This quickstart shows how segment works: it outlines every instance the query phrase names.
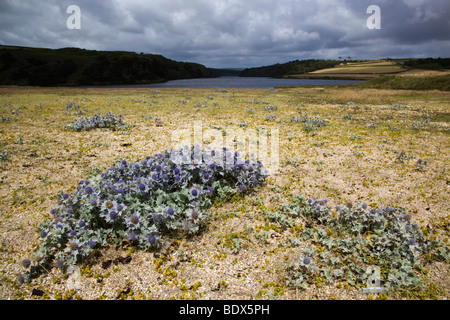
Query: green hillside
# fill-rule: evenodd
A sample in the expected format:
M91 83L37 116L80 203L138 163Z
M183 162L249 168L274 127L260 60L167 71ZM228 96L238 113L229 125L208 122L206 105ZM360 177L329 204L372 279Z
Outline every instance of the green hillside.
M301 78L310 78L314 79L327 78L367 79L376 78L381 75L386 74L399 74L402 72L415 69L426 70L438 70L440 71L450 69L450 58L400 59L387 59L378 60L359 60L351 61L329 60L318 60L314 59L304 60L296 60L285 63L253 68L246 68L241 74L241 76L256 77L278 77Z
M248 77L280 77L311 72L314 71L327 68L331 68L343 62L342 61L332 60L322 60L311 59L307 60L296 60L281 64L276 64L268 66L259 67L253 68L248 68L242 71L241 76Z
M61 86L83 85L133 84L163 82L167 80L207 77L212 77L211 71L201 64L173 61L160 55L146 54L138 54L133 52L115 51L98 51L74 48L52 49L6 46L0 46L0 81L1 85Z
M405 76L401 77L391 76L384 76L374 79L356 85L357 87L366 88L384 89L407 90L435 90L450 91L450 76L448 73L447 75L428 77L409 77Z

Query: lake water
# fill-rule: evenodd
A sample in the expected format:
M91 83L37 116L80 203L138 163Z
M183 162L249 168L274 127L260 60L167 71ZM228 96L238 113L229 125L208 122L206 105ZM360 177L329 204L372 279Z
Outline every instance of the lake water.
M268 89L280 86L300 86L317 85L321 86L330 85L335 85L356 84L364 81L348 80L330 80L308 79L283 79L264 77L219 77L217 78L202 78L190 79L174 80L163 83L150 84L128 85L97 86L103 88L219 88L234 88L251 89L253 88Z

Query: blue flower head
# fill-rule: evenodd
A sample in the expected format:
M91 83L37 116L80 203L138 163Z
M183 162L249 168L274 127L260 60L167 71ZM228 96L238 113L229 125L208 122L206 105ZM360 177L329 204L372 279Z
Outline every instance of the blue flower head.
M22 260L21 264L26 268L27 268L31 265L31 261L29 259L26 259Z
M389 206L386 206L385 210L387 213L391 213L395 212L395 209Z
M88 246L92 249L96 246L97 242L93 240L89 240L88 242Z
M303 259L303 264L308 265L311 263L311 258L307 256L306 255Z
M192 188L190 192L191 195L195 198L199 196L199 192L198 189L194 188Z
M156 245L157 240L156 236L155 236L152 234L150 234L147 239L149 243L153 246Z
M173 208L169 207L165 209L167 210L166 211L167 215L171 216L175 215L173 214L175 213Z
M113 220L117 219L118 217L118 216L117 212L113 210L113 212L112 210L109 214L109 217Z
M97 206L97 199L95 196L90 198L89 203L93 206Z
M60 269L61 268L64 266L64 261L60 259L58 260L57 260L56 264L56 268Z

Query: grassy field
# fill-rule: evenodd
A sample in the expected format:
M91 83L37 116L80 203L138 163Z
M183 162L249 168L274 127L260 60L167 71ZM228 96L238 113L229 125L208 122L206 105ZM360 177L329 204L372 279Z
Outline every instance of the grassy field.
M446 299L450 298L449 263L445 261L449 232L449 173L450 93L441 91L411 91L349 87L282 88L276 90L152 89L101 89L0 87L0 135L1 139L0 180L0 299L346 299ZM161 252L144 252L125 244L108 246L80 265L82 271L77 290L73 289L71 277L54 268L28 283L17 282L17 275L24 271L20 261L29 256L39 242L39 224L48 218L60 192L72 192L78 183L92 173L108 170L118 158L136 161L171 148L177 143L170 136L177 129L192 129L195 121L201 121L203 129L256 131L262 129L279 129L279 172L268 177L266 184L256 191L213 206L212 215L205 229L195 236L176 238ZM305 288L288 285L291 276L287 269L301 258L307 248L314 248L317 265L325 270L327 249L316 238L302 239L306 231L326 227L314 224L302 217L287 218L282 215L281 205L292 202L292 195L327 199L330 206L364 202L373 208L405 207L428 239L439 239L441 256L429 254L420 258L421 264L413 270L422 281L421 285L397 288L384 294L364 294L361 284L339 275L327 278L325 274L313 275ZM131 125L128 129L115 131L100 129L84 132L69 131L63 127L81 115L64 107L69 103L78 104L84 117L109 112L123 115L125 122ZM326 125L322 127L290 121L305 114L325 120ZM394 66L385 65L383 70L396 71ZM339 254L330 251L335 259Z
M404 75L400 74L397 76L384 76L373 79L359 84L358 87L369 88L383 89L412 90L435 90L450 91L450 74L447 72L441 72L441 74L430 76Z
M407 70L400 62L381 60L369 60L367 61L342 63L332 68L328 68L319 70L304 74L292 75L289 77L308 78L342 78L363 79L363 80L376 78L381 75L392 74L398 74Z
M406 70L404 67L395 62L381 60L379 61L368 61L351 63L341 64L333 68L319 70L310 73L317 74L324 74L322 73L331 74L335 73L340 74L354 74L352 73L361 74L379 74L394 73Z

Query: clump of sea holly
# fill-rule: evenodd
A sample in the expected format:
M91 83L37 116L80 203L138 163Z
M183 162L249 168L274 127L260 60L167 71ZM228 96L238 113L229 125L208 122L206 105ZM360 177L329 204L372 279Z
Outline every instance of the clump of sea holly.
M381 208L370 208L365 202L357 203L348 202L344 205L330 206L326 199L320 200L313 197L307 200L299 196L292 199L292 203L285 204L281 210L294 217L306 219L309 226L304 228L298 240L311 241L311 248L308 259L302 258L294 264L287 266L288 276L288 284L302 287L306 286L313 276L305 267L310 258L315 260L317 267L317 275L326 282L345 280L349 284L359 287L364 286L368 280L367 270L374 267L380 268L383 285L387 290L407 287L412 288L419 288L422 281L416 270L420 270L423 256L428 253L431 247L437 245L432 241L427 240L419 225L412 221L412 217L403 207L395 208L388 206Z
M292 117L290 118L290 122L295 123L302 123L305 130L306 131L312 131L322 127L326 126L326 120L316 116L312 118L308 117L308 115L306 112L302 112L302 110L298 108L297 109L300 116L301 117L295 118L297 117Z
M118 130L125 129L129 126L123 122L123 116L119 115L117 116L110 112L109 112L102 116L99 114L95 114L94 116L87 118L82 117L77 119L71 123L65 126L65 128L75 131L86 131L91 130L97 128L108 128L114 130Z
M272 106L266 106L265 105L264 110L269 111L277 111L278 107L279 106L270 105Z
M30 259L25 259L23 265L30 271L24 276L26 280L53 265L60 268L79 263L90 255L95 249L112 242L121 243L125 240L142 249L157 249L167 238L199 233L210 215L208 210L216 199L222 200L232 193L247 193L265 181L266 171L259 160L251 159L242 159L238 153L223 149L218 150L206 150L198 147L175 149L151 156L131 164L124 159L119 159L116 164L103 173L92 176L79 182L75 191L71 193L60 193L57 203L50 211L50 219L40 225L40 236L41 242Z

